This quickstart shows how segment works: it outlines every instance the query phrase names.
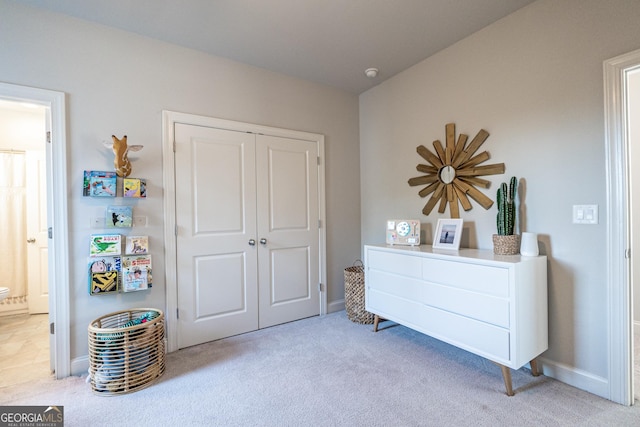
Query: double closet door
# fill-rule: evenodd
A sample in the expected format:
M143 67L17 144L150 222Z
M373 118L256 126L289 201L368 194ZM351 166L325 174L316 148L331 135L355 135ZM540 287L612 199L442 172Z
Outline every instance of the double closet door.
M318 200L318 149L315 142L200 126L175 123L175 180L176 196L178 319L178 347L182 348L320 314L319 282L320 278Z

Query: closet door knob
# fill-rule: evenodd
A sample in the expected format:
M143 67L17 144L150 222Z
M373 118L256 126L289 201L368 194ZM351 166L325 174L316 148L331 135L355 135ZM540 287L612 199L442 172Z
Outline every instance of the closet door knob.
M267 241L267 239L265 238L261 238L260 240L260 244L265 245L266 245Z
M256 242L254 239L250 239L249 242L248 242L250 246L255 246Z

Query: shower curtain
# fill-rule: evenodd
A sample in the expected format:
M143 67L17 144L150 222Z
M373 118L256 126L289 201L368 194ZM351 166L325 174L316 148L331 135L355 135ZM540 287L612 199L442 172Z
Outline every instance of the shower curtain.
M10 296L4 300L0 304L13 304L26 302L28 290L27 286L26 207L26 157L24 152L11 151L13 152L0 152L0 287L6 287L10 289Z

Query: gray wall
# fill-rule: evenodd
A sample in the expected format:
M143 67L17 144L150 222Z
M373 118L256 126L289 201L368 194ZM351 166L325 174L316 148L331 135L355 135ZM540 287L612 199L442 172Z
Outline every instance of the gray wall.
M0 0L0 81L58 91L67 93L68 184L71 320L71 357L78 358L87 355L87 326L90 321L104 314L133 307L165 307L162 165L161 112L169 110L316 133L325 134L326 174L328 297L329 310L343 308L343 268L360 256L358 97L352 94L113 29L23 6L16 2ZM90 227L90 217L100 216L104 211L104 202L81 197L83 169L112 169L113 155L102 147L102 142L110 140L112 134L128 135L129 143L145 145L143 150L130 156L133 162L133 176L147 178L149 196L135 205L136 216L147 216L151 250L154 266L154 286L150 292L92 297L88 296L86 267L89 235L96 230Z
M427 217L420 212L427 201L416 195L420 187L409 187L407 179L421 175L414 169L421 160L414 149L421 144L430 147L435 139L445 140L445 123L455 122L459 133L466 133L472 138L482 127L491 134L482 148L492 154L489 163L505 162L506 175L489 176L492 186L484 193L494 200L497 185L515 175L521 180L520 230L540 233L541 252L549 257L549 349L544 355L546 364L581 387L596 391L606 388L608 373L607 300L605 243L607 218L606 213L603 76L603 61L640 48L640 3L636 0L539 0L431 57L360 96L362 243L383 242L385 219L402 217L419 218L427 230L432 230L440 216L436 210ZM462 246L492 249L491 235L495 232L495 205L487 211L473 201L473 210L461 213L466 225ZM600 221L598 225L573 225L571 207L575 204L599 204Z

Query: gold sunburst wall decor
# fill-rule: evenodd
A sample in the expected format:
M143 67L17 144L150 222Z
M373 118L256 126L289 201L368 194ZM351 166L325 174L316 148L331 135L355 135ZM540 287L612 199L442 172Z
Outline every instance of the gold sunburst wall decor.
M409 186L427 185L417 193L424 198L431 194L422 211L424 215L429 215L435 206L439 203L438 213L444 213L448 203L451 218L460 218L459 203L466 212L473 208L469 198L474 200L487 210L493 205L493 201L475 187L489 188L490 181L478 177L505 173L505 163L485 165L479 165L491 158L486 150L476 155L476 153L490 135L482 128L467 146L468 135L460 134L456 140L456 132L454 122L445 125L446 137L446 143L444 147L439 139L433 142L435 154L423 145L417 146L417 152L429 164L418 164L416 169L426 175L408 179Z

